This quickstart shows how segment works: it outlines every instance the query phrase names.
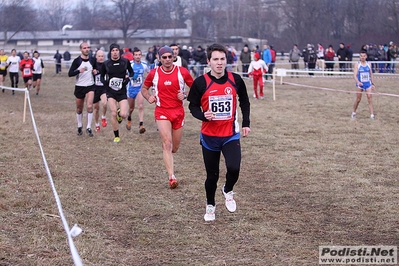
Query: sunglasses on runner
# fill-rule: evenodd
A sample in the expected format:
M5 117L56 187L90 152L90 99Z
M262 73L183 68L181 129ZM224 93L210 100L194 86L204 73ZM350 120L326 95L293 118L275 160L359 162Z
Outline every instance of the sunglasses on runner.
M171 55L167 55L169 56L162 56L162 59L168 59L166 58L170 59L174 56Z

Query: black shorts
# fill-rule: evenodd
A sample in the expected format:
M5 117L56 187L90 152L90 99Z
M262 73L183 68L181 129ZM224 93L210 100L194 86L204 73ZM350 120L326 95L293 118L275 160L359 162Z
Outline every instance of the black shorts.
M112 98L119 102L123 100L127 99L127 95L126 88L123 89L119 91L115 91L109 88L108 87L106 92L107 98Z
M7 75L7 70L0 70L0 75L5 76Z
M75 89L74 94L76 98L80 99L84 99L87 93L91 91L94 91L94 86L92 85L90 86L75 86Z
M106 88L103 86L94 86L95 88L94 92L95 92L94 96L93 103L96 103L100 101L101 99L101 95L106 93Z
M33 81L38 81L36 80L41 79L42 75L43 74L33 74Z
M26 83L30 80L32 80L32 76L30 77L23 77L24 82Z

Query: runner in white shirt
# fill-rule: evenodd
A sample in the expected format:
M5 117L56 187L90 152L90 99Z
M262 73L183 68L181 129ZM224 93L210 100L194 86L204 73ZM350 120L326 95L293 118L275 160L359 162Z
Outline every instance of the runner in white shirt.
M74 94L76 98L76 114L78 127L78 131L77 133L79 136L83 134L82 127L83 110L84 104L86 101L87 117L87 123L86 132L88 136L93 137L91 127L93 115L94 83L94 72L93 63L89 56L90 46L86 43L81 43L80 46L81 55L74 59L68 73L68 77L76 77L75 89Z
M10 58L9 56L7 60L7 65L9 72L11 83L11 87L14 88L18 88L19 76L19 64L21 60L19 56L16 56L16 50L14 49L12 49ZM12 92L12 95L16 94L15 93L14 89Z
M39 55L38 51L34 51L33 56L34 65L33 72L33 88L36 88L36 96L40 95L39 94L41 82L42 75L44 70L44 66L43 61L40 57L40 53Z

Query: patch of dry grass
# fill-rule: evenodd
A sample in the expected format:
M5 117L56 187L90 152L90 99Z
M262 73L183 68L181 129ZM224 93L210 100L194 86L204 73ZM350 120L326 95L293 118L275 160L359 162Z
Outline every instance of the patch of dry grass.
M374 98L377 120L369 119L366 96L362 98L356 120L350 118L354 95L277 84L277 101L271 101L271 84L266 84L267 98L262 101L251 100L251 135L242 140L243 156L241 175L235 189L238 208L234 215L225 210L221 193L217 193L216 222L204 223L205 197L204 185L205 173L198 139L200 123L187 112L185 129L181 148L175 156L176 177L181 181L177 190L168 189L167 176L162 160L161 145L152 116L153 106L147 105L145 120L147 132L141 136L136 129L129 132L121 125L121 145L112 144L113 134L110 125L92 138L76 135L75 109L73 92L74 80L62 75L45 74L40 98L32 97L33 110L43 146L65 214L70 226L77 223L85 232L74 240L85 265L314 265L318 263L318 245L397 245L398 160L399 152L397 135L398 113L397 98L380 96ZM20 92L14 96L8 91L0 96L0 265L71 265L72 261L65 236L35 137L30 117L22 124L23 96ZM329 79L317 78L286 79L287 81L316 86L350 90L354 88L352 79L334 77ZM379 91L397 94L397 79L380 78L376 81ZM253 96L251 82L247 82L249 95ZM133 114L133 125L137 124L137 113ZM221 177L226 172L222 166Z

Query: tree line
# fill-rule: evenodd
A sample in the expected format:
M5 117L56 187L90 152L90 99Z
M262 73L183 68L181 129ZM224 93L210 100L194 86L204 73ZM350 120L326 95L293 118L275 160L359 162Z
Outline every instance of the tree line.
M399 0L255 0L107 0L103 1L87 0L78 0L72 5L70 1L58 0L36 0L35 4L27 0L0 0L0 29L6 40L13 37L7 32L60 30L64 24L73 25L73 30L90 30L121 29L126 39L133 33L141 29L185 28L188 19L192 24L192 39L194 44L200 42L207 43L224 41L231 36L240 36L266 40L280 51L288 51L294 43L303 48L308 43L321 43L325 46L331 44L337 47L340 42L351 44L355 50L365 43L386 43L390 41L396 41L399 31Z

